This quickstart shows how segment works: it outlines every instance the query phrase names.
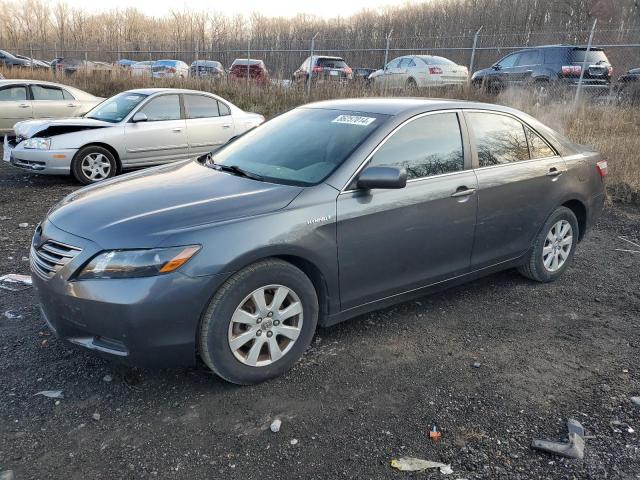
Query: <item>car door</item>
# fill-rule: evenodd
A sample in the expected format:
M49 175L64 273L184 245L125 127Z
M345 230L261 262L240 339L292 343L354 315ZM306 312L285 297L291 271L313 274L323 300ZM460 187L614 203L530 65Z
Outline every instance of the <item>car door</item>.
M465 273L469 269L476 216L477 202L475 194L477 183L461 128L459 114L454 111L418 115L396 129L375 151L364 166L392 165L406 168L409 179L405 188L394 190L360 190L354 187L355 182L337 197L337 239L342 310L348 309L386 297L414 289Z
M63 118L76 116L80 107L80 102L76 101L70 93L60 87L43 84L32 84L30 87L33 100L33 113L35 118Z
M387 64L382 75L379 78L384 88L393 88L394 82L394 77L398 72L398 67L402 59L401 57L393 60Z
M480 268L516 258L528 250L536 234L552 210L560 204L566 188L567 176L562 174L567 170L564 161L542 136L513 116L496 112L478 111L466 111L465 116L469 129L474 158L474 165L478 181L478 219L472 257L472 268Z
M229 109L224 105L215 98L207 95L185 94L184 96L188 143L191 156L198 156L212 151L223 145L234 136L234 122Z
M0 86L0 132L9 133L17 122L33 118L32 107L32 103L29 98L29 94L27 86L23 84L12 84Z
M133 117L125 126L124 142L126 146L126 158L122 161L129 166L164 163L189 158L189 148L187 135L186 122L182 113L180 98L179 94L163 94L151 98L140 107L136 113L143 113L148 117L146 121L133 122Z
M535 67L541 63L541 52L537 49L530 49L520 53L512 70L511 79L511 83L517 83L521 84L530 81Z
M491 76L493 79L504 86L509 86L513 79L514 69L515 65L519 58L520 54L519 52L505 57L496 64L493 67L494 72Z
M403 57L400 61L392 77L393 87L396 88L404 88L409 77L409 66L412 61L411 57Z

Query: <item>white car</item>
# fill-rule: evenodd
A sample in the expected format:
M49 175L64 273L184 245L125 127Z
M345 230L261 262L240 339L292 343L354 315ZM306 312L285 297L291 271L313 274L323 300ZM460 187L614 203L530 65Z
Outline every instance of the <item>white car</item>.
M189 76L190 70L189 66L184 62L177 60L158 60L151 66L151 73L153 78L185 78Z
M8 142L5 136L4 158L17 167L44 174L71 174L82 184L94 183L113 176L123 170L167 163L197 157L219 148L230 140L259 125L265 120L262 115L245 112L228 101L210 93L190 90L164 88L160 89L140 89L123 92L105 101L82 118L58 120L35 120L20 122L15 126L16 139Z
M378 70L370 75L369 79L374 86L389 89L438 87L451 86L462 86L466 84L469 76L467 67L455 63L443 57L428 55L408 55L393 59L382 69Z
M152 61L141 61L133 64L130 68L131 75L135 77L151 77L151 71L152 65L156 62Z

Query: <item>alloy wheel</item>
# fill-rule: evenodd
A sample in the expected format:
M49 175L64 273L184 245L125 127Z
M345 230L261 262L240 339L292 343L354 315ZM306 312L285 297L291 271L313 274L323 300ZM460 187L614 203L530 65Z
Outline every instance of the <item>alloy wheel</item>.
M546 237L542 251L543 263L546 270L550 272L556 272L564 265L570 253L573 243L573 231L570 223L565 220L560 220L551 227Z
M90 153L83 158L81 164L81 169L84 175L90 180L94 182L108 178L112 168L111 163L106 156L100 153Z
M230 322L228 332L228 344L235 358L246 365L254 367L261 367L270 365L280 359L290 351L302 331L303 317L303 307L298 295L291 289L282 285L268 285L257 289L245 297L235 310Z

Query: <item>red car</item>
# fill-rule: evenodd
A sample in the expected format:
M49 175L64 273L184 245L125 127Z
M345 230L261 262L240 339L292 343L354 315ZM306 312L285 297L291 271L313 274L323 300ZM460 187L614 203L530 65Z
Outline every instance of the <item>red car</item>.
M232 64L230 69L229 78L233 80L246 80L248 75L250 80L255 83L262 86L266 85L269 80L269 73L263 61L255 59L235 59Z

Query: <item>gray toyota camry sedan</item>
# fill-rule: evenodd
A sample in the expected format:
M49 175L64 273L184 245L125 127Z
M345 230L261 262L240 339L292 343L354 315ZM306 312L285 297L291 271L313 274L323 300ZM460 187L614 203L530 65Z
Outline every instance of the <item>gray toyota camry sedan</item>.
M249 385L284 373L303 354L317 329L378 308L508 268L517 268L527 278L546 283L557 279L571 264L577 245L602 210L606 163L599 154L575 144L522 112L494 105L458 101L415 99L361 99L320 102L294 109L241 136L211 155L130 174L76 191L54 207L35 232L29 259L44 318L57 335L69 342L112 358L143 366L189 365L200 359L225 380Z

